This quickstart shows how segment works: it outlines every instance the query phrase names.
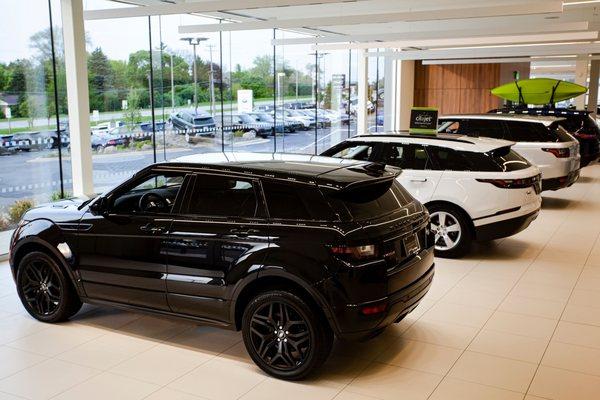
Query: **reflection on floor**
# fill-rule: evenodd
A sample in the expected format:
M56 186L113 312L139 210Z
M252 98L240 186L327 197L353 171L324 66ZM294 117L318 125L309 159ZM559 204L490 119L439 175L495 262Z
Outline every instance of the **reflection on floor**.
M400 324L392 327L375 340L364 343L336 343L333 355L320 374L305 382L291 383L271 379L256 368L248 358L238 333L108 309L86 307L69 323L52 326L35 322L24 313L15 294L7 265L0 264L0 399L215 399L324 399L351 400L388 399L599 399L600 389L600 165L583 170L583 180L569 189L544 195L544 211L529 229L513 238L477 246L473 255L463 260L437 260L437 273L432 290L419 308Z

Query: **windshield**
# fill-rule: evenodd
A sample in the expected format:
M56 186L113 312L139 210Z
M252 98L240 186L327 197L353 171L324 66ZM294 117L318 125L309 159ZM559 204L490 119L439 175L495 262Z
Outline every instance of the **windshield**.
M250 123L255 123L257 122L256 119L255 119L250 116L246 114L240 114L239 117L242 122L245 123L249 124Z

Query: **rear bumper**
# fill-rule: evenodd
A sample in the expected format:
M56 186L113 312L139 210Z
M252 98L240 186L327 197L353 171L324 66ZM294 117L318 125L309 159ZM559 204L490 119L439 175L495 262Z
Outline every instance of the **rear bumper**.
M415 280L407 286L382 298L369 302L358 304L350 304L341 309L336 310L335 316L337 325L339 328L338 337L345 340L362 340L370 338L394 322L398 322L406 315L416 308L420 302L430 289L433 279L435 267L434 268L433 248L429 248L422 251L409 262L403 269L408 271L413 269L426 271ZM384 312L374 315L364 315L360 312L364 306L387 304Z
M488 224L477 226L475 228L475 236L478 241L487 241L511 236L525 229L530 225L532 221L536 219L540 211L539 209L531 213L509 219L503 220Z
M558 190L570 186L577 181L580 175L580 170L576 170L568 174L568 175L556 178L542 179L542 191L554 190Z

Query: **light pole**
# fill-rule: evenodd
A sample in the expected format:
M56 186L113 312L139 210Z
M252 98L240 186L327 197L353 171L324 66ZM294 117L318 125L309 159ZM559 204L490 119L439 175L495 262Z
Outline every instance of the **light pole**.
M172 114L173 113L175 112L175 105L174 76L173 56L174 55L170 54L170 70L171 90Z
M214 115L215 102L214 81L213 58L212 56L213 54L213 45L210 45L206 47L208 47L210 51L210 109L211 115L215 116Z
M203 41L209 40L207 38L197 37L198 38L187 37L179 39L188 42L193 48L193 69L194 91L194 100L195 112L197 115L198 104L197 86L197 82L196 51L196 47Z

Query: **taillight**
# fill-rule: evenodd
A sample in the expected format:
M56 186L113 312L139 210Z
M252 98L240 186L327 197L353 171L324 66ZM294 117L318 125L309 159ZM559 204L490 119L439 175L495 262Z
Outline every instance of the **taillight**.
M597 139L597 137L595 134L577 133L573 135L580 139L589 140L593 139Z
M514 189L527 188L533 186L539 182L539 176L535 176L535 177L519 179L475 179L479 182L485 183L489 183L497 187L501 188L510 189Z
M358 260L364 260L376 257L378 254L378 249L376 245L349 246L345 246L331 246L330 250L332 254L339 255L352 258Z
M365 315L371 315L378 314L384 312L387 308L387 303L379 303L379 304L364 306L360 309L362 314Z
M548 152L554 155L555 157L560 158L568 158L570 155L570 149L568 148L542 148L543 151Z
M117 145L116 140L109 140L107 143L107 145L112 146L116 145L116 143Z

